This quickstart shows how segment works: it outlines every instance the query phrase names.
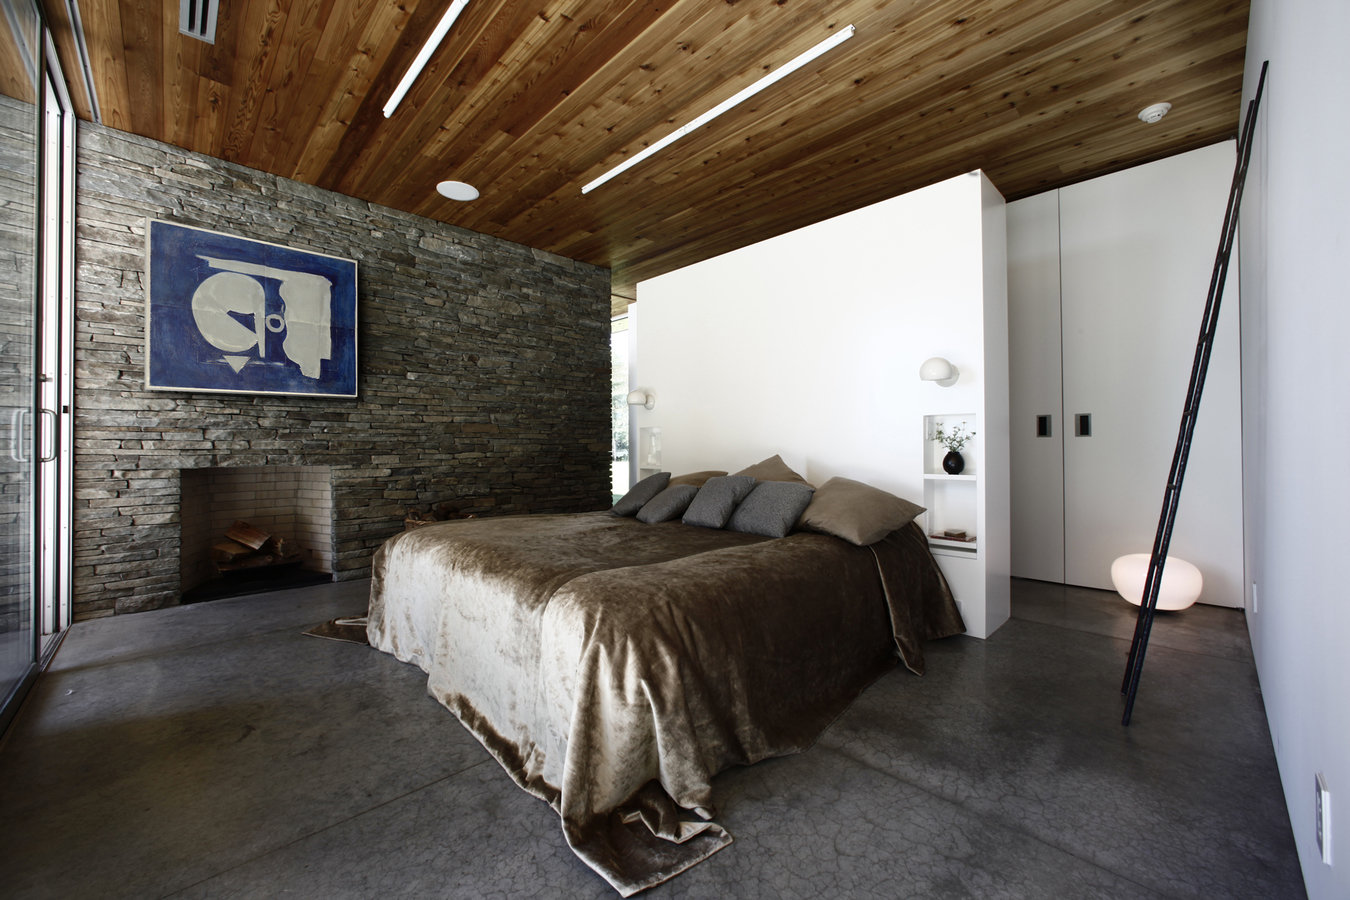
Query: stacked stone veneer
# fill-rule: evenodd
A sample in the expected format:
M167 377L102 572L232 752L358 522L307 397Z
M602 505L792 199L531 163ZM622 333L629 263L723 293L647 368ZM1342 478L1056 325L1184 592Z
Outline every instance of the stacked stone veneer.
M181 593L180 470L224 466L328 466L333 482L333 568L337 579L364 577L377 546L401 528L405 506L453 500L496 514L599 509L609 502L609 271L83 122L78 140L74 598L76 619L175 605ZM358 260L359 397L355 400L147 391L144 378L146 219L157 218Z

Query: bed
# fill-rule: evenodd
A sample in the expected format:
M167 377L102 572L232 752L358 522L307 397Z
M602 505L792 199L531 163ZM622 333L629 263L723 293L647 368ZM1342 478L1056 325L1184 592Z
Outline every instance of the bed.
M732 839L715 821L711 777L726 768L804 750L867 685L899 660L916 673L923 672L922 642L965 630L920 528L912 522L863 547L829 534L796 530L781 538L667 521L651 523L603 512L451 521L417 528L389 539L374 558L368 632L371 645L428 672L428 691L459 718L522 788L549 803L560 815L566 840L578 856L625 897L666 880L728 845Z

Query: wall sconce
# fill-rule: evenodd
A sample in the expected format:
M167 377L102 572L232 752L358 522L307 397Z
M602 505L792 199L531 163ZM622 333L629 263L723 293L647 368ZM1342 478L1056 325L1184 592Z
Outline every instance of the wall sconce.
M922 381L932 381L943 387L949 387L955 384L959 377L959 371L953 364L944 358L934 357L926 360L920 367L919 376Z
M653 409L655 404L655 396L649 389L639 388L629 393L627 397L627 403L631 406L640 405L649 410Z

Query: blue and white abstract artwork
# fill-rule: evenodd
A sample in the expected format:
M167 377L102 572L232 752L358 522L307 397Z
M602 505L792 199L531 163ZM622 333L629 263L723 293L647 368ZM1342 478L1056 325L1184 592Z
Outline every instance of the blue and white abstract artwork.
M355 397L357 370L357 262L151 219L147 231L149 274L147 289L147 387L151 389Z

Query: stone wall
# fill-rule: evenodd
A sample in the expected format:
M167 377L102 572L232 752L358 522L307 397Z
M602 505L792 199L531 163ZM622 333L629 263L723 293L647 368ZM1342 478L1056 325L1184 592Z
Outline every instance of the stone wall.
M373 551L401 526L405 506L455 500L495 513L574 511L603 508L609 501L609 271L347 197L99 126L82 123L78 142L75 475L75 617L79 619L174 605L180 594L179 470L215 466L318 465L333 468L335 578L365 577ZM358 260L359 379L357 400L148 391L144 388L145 228L150 217Z

